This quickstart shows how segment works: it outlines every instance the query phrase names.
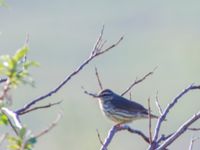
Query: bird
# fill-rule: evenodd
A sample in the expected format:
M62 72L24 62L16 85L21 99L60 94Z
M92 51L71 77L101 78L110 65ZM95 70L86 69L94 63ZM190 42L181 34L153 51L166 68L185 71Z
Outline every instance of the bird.
M101 91L100 92L97 96L97 97L99 100L99 104L100 108L104 115L118 125L129 123L136 120L141 119L149 118L149 114L148 109L145 108L145 107L138 103L131 100L129 100L117 94L111 90L109 89L105 89ZM150 113L151 118L157 118L159 117Z

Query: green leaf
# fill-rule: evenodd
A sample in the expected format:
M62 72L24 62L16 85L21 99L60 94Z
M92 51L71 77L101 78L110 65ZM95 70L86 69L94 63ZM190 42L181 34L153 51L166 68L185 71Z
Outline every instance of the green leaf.
M13 58L15 58L13 59L17 62L21 60L21 59L25 57L28 51L29 50L27 46L25 46L23 47L17 51Z
M8 141L9 143L8 148L12 150L17 150L21 149L22 144L23 142L21 138L12 136L10 136L8 137Z
M23 127L20 131L19 134L19 136L21 139L25 139L24 138L26 134L26 128Z
M39 67L40 66L38 62L34 61L26 61L23 65L25 69L29 69L28 68L33 66L34 67Z
M16 88L18 85L22 83L27 84L27 83L33 85L33 81L30 74L28 69L33 66L34 67L39 66L39 64L37 62L28 60L23 61L23 60L27 54L29 49L28 48L27 46L24 46L16 52L14 56L4 55L0 57L0 75L5 76L9 79L9 86L13 87L11 88Z
M0 62L0 75L3 74L1 73L4 67L2 62Z
M29 139L28 142L29 143L32 145L36 143L37 141L38 140L34 137L33 137Z
M8 125L8 120L7 116L1 113L0 114L0 125L4 124L2 125Z

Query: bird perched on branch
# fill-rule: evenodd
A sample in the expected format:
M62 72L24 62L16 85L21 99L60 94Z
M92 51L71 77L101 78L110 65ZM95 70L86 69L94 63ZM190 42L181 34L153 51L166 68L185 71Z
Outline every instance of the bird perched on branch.
M142 119L147 118L149 117L149 113L147 109L140 104L133 101L127 99L115 93L109 89L104 89L106 90L103 90L95 97L99 98L99 102L100 108L105 115L106 116L111 120L118 124L122 124L131 122L138 119ZM158 116L151 114L151 118L158 118Z

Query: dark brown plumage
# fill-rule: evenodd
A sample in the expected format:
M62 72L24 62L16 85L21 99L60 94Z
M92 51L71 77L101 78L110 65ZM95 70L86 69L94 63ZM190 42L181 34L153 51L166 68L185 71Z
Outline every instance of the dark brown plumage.
M113 121L119 124L131 122L131 121L144 118L148 118L148 110L140 104L136 102L129 100L121 96L120 96L109 89L105 89L99 93L98 98L101 100L99 101L100 107L101 109L106 116ZM151 117L154 118L158 118L158 117L152 114L151 113Z

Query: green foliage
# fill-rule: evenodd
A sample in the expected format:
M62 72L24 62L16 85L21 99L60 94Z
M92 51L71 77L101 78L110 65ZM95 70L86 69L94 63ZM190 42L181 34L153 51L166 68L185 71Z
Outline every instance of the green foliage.
M18 136L17 137L11 136L8 137L8 141L9 143L8 148L11 150L22 150L20 149L27 150L32 150L34 145L36 142L36 138L32 137L27 140L26 141L27 136L26 138L27 134L27 130L26 128L22 128L20 131Z
M8 120L7 116L1 113L0 114L0 125L8 125Z
M38 66L38 63L34 61L26 60L26 56L29 50L27 46L24 46L16 52L14 56L4 55L0 57L0 75L8 77L10 84L15 87L21 83L33 83L29 73L28 70L30 67L34 66Z
M0 0L0 6L6 7L7 6L5 0Z
M29 72L29 68L37 66L39 66L37 62L29 60L26 59L29 48L25 46L21 48L12 56L8 55L4 55L0 56L0 77L5 77L7 78L6 82L1 83L3 87L2 92L3 93L1 96L1 90L0 93L0 125L9 125L9 121L7 116L1 112L2 107L6 107L6 97L10 88L15 87L22 83L27 83L32 84L32 79ZM32 150L34 145L36 142L36 138L35 138L30 135L30 131L26 131L28 130L25 128L23 128L18 131L17 137L10 134L7 138L8 142L8 149L11 150Z

